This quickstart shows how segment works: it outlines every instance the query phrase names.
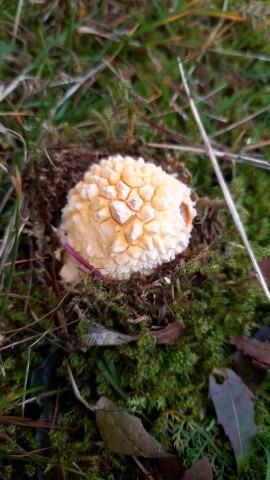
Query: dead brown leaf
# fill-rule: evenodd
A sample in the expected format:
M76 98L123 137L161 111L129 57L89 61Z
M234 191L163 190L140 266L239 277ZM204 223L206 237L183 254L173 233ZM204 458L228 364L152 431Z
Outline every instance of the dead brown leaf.
M211 465L208 459L206 458L202 458L192 465L190 469L187 470L181 480L212 480L213 478L213 474Z
M209 378L209 396L212 400L214 404L217 416L218 422L224 429L225 433L229 438L233 448L239 472L245 466L248 459L253 438L258 431L254 422L254 396L241 379L231 370L227 368L215 368L212 372Z
M166 327L165 327L161 329L148 332L149 335L154 335L156 338L157 344L169 344L173 343L176 339L184 335L185 332L187 328L188 327L180 325L177 321L169 323Z
M243 337L241 338L233 338L230 342L234 345L239 349L246 355L251 357L258 362L268 365L270 365L270 342L263 342L256 340L258 339L252 338Z
M171 456L158 441L151 436L145 429L140 419L123 409L121 409L109 399L105 397L101 397L96 404L97 409L96 414L96 421L105 446L107 448L113 452L124 455L133 455L141 457L155 458Z
M83 340L84 345L91 346L115 346L124 344L138 339L138 337L128 335L112 330L107 329L101 325L96 323L93 323L85 328L83 333L83 337L82 342Z

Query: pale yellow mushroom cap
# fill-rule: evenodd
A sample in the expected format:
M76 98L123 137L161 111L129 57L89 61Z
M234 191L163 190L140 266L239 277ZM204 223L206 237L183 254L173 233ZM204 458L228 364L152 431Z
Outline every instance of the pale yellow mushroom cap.
M158 265L174 259L176 255L184 251L188 245L192 228L192 221L196 214L194 203L190 197L191 191L187 186L152 163L147 163L141 158L135 159L129 156L114 155L102 160L97 164L92 165L85 174L83 180L68 192L68 203L64 206L60 231L65 234L67 243L85 260L99 270L103 275L119 279L127 279L136 271L148 276ZM80 273L87 271L69 254L60 273L65 282L76 282L80 277Z

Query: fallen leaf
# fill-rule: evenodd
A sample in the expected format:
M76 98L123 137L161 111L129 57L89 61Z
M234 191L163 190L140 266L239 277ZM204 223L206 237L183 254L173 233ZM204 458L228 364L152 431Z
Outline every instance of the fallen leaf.
M202 458L192 465L190 469L187 470L181 480L212 480L213 478L213 474L211 465L208 459L206 458Z
M101 397L96 404L96 408L100 409L96 411L96 419L98 427L104 443L105 447L115 453L126 455L133 455L150 458L156 458L170 456L161 444L150 435L144 428L140 419L124 410L119 408L118 406L109 399L105 397Z
M261 368L258 368L258 365L249 357L243 354L240 350L236 350L232 355L234 368L235 373L239 376L249 389L256 395L258 389L264 380L266 375L267 375L266 371Z
M243 337L241 338L233 338L230 342L234 345L239 349L242 350L244 354L250 356L258 362L268 365L270 365L270 342L263 342L256 340L258 339L252 338Z
M157 478L161 478L163 480L170 480L181 479L185 471L182 460L181 459L178 455L171 455L166 457L155 459L155 462L158 468L160 475L161 476Z
M233 353L234 365L234 370L240 377L253 393L256 393L258 389L264 380L267 373L268 368L267 364L263 364L257 361L254 362L254 358L243 353L240 346L236 345L239 348ZM254 339L260 342L270 342L270 327L266 326L261 326L254 335ZM232 339L232 343L233 342L239 339Z
M83 333L81 337L81 341L82 341L84 345L91 346L115 346L124 344L138 339L138 337L128 335L115 331L104 328L101 324L93 323L83 329Z
M209 379L209 396L212 400L214 404L218 421L224 429L225 433L229 438L232 445L237 463L238 471L241 471L247 462L253 438L257 434L257 429L254 420L254 395L237 375L232 370L225 368L216 368L211 373ZM217 375L223 378L223 383L219 383Z
M184 335L185 331L187 327L185 326L180 325L177 321L169 323L166 327L155 331L151 331L147 334L152 335L156 336L157 345L158 344L169 344L173 343L176 339Z

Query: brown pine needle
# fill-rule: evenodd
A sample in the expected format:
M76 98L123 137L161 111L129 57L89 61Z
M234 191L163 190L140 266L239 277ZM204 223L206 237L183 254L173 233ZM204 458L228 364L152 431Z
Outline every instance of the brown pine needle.
M177 58L180 74L182 78L183 85L187 95L189 105L202 138L205 145L206 151L212 163L213 168L217 178L235 224L240 234L245 247L249 255L258 279L267 298L270 303L270 294L267 285L253 252L240 217L236 209L235 205L220 168L215 154L212 148L198 111L196 106L191 96L184 69L180 58Z

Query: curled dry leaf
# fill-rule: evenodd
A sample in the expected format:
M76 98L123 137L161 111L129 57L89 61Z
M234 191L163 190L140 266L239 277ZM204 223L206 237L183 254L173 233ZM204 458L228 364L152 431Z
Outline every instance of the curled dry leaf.
M254 395L237 375L232 370L225 368L215 368L211 374L209 380L209 396L212 400L214 404L218 421L222 426L232 445L237 463L238 470L241 471L247 462L253 438L257 434L257 429L254 420ZM222 377L223 383L218 382L218 377Z
M84 345L91 346L115 346L124 344L138 339L138 337L129 335L123 334L119 332L107 329L101 325L96 323L94 323L84 328L83 334L81 339Z
M140 419L124 410L118 408L116 404L106 397L101 397L96 404L97 409L96 414L96 421L105 446L110 450L115 453L126 455L133 455L150 458L157 458L171 456L158 441L153 438L145 429Z
M187 327L185 326L180 325L177 321L169 323L166 327L155 331L151 331L147 334L152 335L156 337L157 344L169 344L173 343L176 339L184 335L185 332Z
M212 480L213 478L213 474L211 465L208 459L206 458L202 458L192 465L190 469L187 470L181 480Z
M234 345L239 349L246 355L251 357L258 362L268 365L270 365L270 342L261 342L254 338L242 337L244 338L233 338L230 342Z

